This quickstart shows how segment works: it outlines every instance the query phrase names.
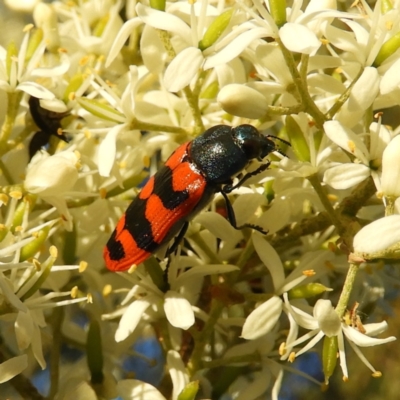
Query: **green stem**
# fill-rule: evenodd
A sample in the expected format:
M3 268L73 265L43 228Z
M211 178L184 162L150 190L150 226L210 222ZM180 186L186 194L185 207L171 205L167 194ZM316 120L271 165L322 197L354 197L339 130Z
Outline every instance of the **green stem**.
M324 115L318 108L312 99L308 91L307 80L302 77L299 72L295 61L293 55L283 44L279 38L276 40L279 45L293 79L293 82L297 90L298 95L301 99L301 101L304 107L306 112L310 114L314 119L318 128L322 128L322 126L326 119Z
M188 86L183 89L183 91L187 100L192 113L192 115L194 119L194 135L196 136L200 134L205 131L205 129L201 116L201 112L199 106L198 97L193 94L189 86Z
M1 148L0 150L3 154L3 147L7 146L7 142L14 126L15 120L17 116L19 108L20 103L22 98L23 92L19 91L11 92L7 93L7 101L8 99L7 110L5 120L1 128L0 135L0 146Z
M203 362L205 368L215 368L227 365L241 363L259 363L262 361L259 353L252 353L254 354L249 354L241 356L237 356L226 358L218 359L210 361L204 361L204 364Z
M7 180L8 184L14 185L13 184L15 183L8 169L2 160L0 158L0 169L5 179Z
M210 343L210 338L214 333L216 324L225 306L222 302L217 300L213 300L211 304L211 310L209 314L209 317L204 326L202 330L199 334L196 341L192 355L188 364L188 367L192 375L201 369L202 369L202 358L204 351L205 346Z
M325 209L329 215L333 225L338 229L339 233L343 232L344 228L336 214L336 213L331 203L327 197L324 191L317 175L315 174L309 177L308 178L308 179L312 185L319 197Z
M54 309L52 317L52 324L53 340L51 349L50 370L50 389L49 393L48 398L50 400L54 399L57 395L59 387L59 377L60 357L61 345L62 341L61 328L64 316L64 311L62 307L58 307Z
M335 310L341 319L342 318L346 310L354 283L359 266L358 264L351 263L346 277L340 297L337 306Z
M358 80L361 76L364 70L365 69L361 68L357 75L346 90L338 99L333 105L329 111L325 114L325 117L329 120L331 120L340 109L350 96L353 87Z

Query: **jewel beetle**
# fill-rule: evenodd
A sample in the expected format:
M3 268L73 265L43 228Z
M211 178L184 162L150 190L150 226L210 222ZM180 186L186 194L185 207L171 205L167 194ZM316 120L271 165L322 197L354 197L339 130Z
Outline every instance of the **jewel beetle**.
M254 159L261 161L270 153L276 151L284 155L272 139L277 139L289 145L285 140L269 135L262 135L254 126L245 124L234 127L219 124L207 130L193 140L182 145L175 150L165 163L148 181L120 219L105 248L103 254L107 268L113 271L126 271L133 265L138 265L176 236L175 240L169 251L173 251L185 234L189 221L208 204L216 193L221 193L226 203L228 219L234 228L239 229L249 227L264 233L261 227L250 224L237 226L234 212L227 194L244 183L249 178L267 169L270 163L266 162L252 172L245 174L234 186L233 179Z

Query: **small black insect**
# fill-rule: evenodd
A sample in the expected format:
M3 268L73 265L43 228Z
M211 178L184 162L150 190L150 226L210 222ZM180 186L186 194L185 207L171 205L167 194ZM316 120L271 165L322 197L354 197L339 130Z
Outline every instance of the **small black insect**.
M45 109L40 104L40 99L32 96L29 99L29 106L30 112L34 121L40 130L34 134L29 144L29 158L31 159L37 151L44 147L45 148L49 147L49 142L52 135L68 143L69 140L62 131L61 120L70 114L67 112L59 113Z

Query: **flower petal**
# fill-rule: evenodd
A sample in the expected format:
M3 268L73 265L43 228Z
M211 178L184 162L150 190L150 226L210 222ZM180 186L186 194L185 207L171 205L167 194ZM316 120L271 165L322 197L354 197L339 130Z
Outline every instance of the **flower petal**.
M113 127L107 134L99 146L98 153L98 159L99 175L106 177L110 176L110 172L114 164L116 152L116 144L117 136L127 128L127 124L121 124Z
M281 299L277 296L273 296L272 298L263 303L250 313L245 322L243 327L241 336L245 339L250 340L256 339L266 334L272 330L277 323L280 317L283 307L283 303Z
M172 381L173 387L172 399L177 399L181 392L189 382L189 377L186 371L185 366L178 352L173 350L169 350L167 354L167 363L169 371L170 376Z
M353 245L354 243L354 251L358 253L372 253L382 251L389 248L400 241L400 215L391 215L374 221L364 227L355 235Z
M348 152L352 154L365 164L368 165L369 159L368 161L369 152L367 148L361 138L351 130L344 124L338 121L328 121L324 123L324 129L328 137L335 143L342 148Z
M291 51L310 55L318 50L321 45L321 41L317 37L314 32L307 27L303 25L297 23L293 23L287 22L279 31L279 35L283 43L287 49Z
M143 23L140 18L136 17L125 22L119 31L111 47L105 64L106 68L110 65L120 52L125 43L129 37L134 31L137 28Z
M265 115L267 106L267 99L258 91L242 84L231 84L223 87L219 93L217 99L224 111L228 112L229 114L245 118L254 119L258 119Z
M28 358L25 354L20 356L14 357L0 364L0 384L8 381L25 370L28 365Z
M129 305L122 316L117 330L115 334L115 341L120 342L124 340L135 330L143 315L146 310L152 303L156 301L156 297L148 296L145 298L136 300Z
M341 165L340 165L327 169L324 174L323 181L327 184L335 189L342 190L347 189L356 185L364 180L372 174L370 168L363 164L354 164L346 163Z
M388 337L380 339L371 337L364 334L360 332L354 328L344 324L342 324L342 328L345 335L348 339L360 347L369 347L387 343L397 339L393 336Z
M214 55L207 58L204 65L204 70L207 70L221 64L227 63L233 59L237 56L249 46L254 40L268 36L270 36L271 32L263 28L255 28L245 32L241 34L230 42L226 47L219 51Z
M366 67L363 72L362 75L354 85L349 98L344 104L336 116L337 120L341 122L346 126L350 127L350 128L359 123L366 110L369 108L376 98L379 91L380 78L377 69L373 67Z
M270 272L274 287L277 292L280 288L284 283L285 278L283 265L278 254L268 242L259 234L255 233L253 236L253 243L256 251L261 260Z
M182 89L188 85L198 72L204 60L202 52L198 48L192 47L188 47L180 52L172 61L166 69L164 77L164 83L168 91L172 92L176 92Z
M185 297L178 293L174 291L168 291L165 295L164 310L166 315L169 322L172 326L186 330L192 326L195 322L194 313L191 305Z
M339 317L332 305L331 300L319 299L316 303L313 310L314 316L317 320L320 328L328 338L329 337L337 336L340 330L341 326L341 322Z
M149 25L154 28L163 30L175 33L179 35L182 40L187 41L189 45L192 37L191 31L188 25L184 23L181 19L174 15L166 12L159 11L149 7L144 6L142 3L138 3L136 7L137 14L144 23Z
M166 400L164 396L153 386L147 383L137 380L131 379L127 379L118 381L117 385L117 389L118 393L122 400L136 400L140 399L151 400Z

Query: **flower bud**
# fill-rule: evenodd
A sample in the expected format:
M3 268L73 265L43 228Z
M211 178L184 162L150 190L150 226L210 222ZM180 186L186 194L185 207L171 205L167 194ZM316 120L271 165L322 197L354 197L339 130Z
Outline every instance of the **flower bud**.
M316 296L330 290L332 290L319 283L308 283L310 284L301 285L289 290L288 295L289 295L289 299L302 298L308 298Z
M46 46L48 50L53 52L57 50L60 46L60 39L58 29L58 25L57 16L52 6L44 3L40 3L36 5L33 14L33 16L36 26L43 30Z
M228 25L230 21L233 14L234 9L232 8L223 13L217 17L215 19L210 25L207 30L204 34L198 45L199 49L203 51L214 44L219 38Z
M374 61L373 66L378 67L388 58L396 52L400 46L400 32L399 32L385 42L381 47Z
M150 7L157 10L161 11L165 11L166 1L167 0L150 0Z
M329 380L333 373L335 369L337 363L337 359L338 345L337 338L336 336L330 337L325 336L323 344L322 361L323 365L323 369L325 380L325 384L328 384Z
M50 226L46 226L41 230L37 232L35 236L36 236L34 240L22 247L20 253L20 262L24 261L34 256L40 249L47 238L50 230Z
M267 107L267 100L261 93L254 89L240 84L231 84L222 88L218 95L217 100L226 112L232 115L252 119L258 119L265 115Z
M340 319L338 315L331 304L330 300L321 299L316 302L314 309L314 316L317 320L320 328L324 333L328 337L330 337L338 335L341 325Z
M381 185L381 189L383 193L386 197L391 197L396 198L400 197L400 156L399 158L400 150L400 135L397 135L391 140L385 149L383 153L382 160L382 170Z
M283 26L286 22L286 1L282 0L269 0L270 10L270 11L275 23L279 27Z
M66 151L51 156L40 153L34 157L28 167L25 183L26 190L41 197L48 197L50 196L59 197L72 188L78 179L78 172L77 168L79 159L74 152Z

